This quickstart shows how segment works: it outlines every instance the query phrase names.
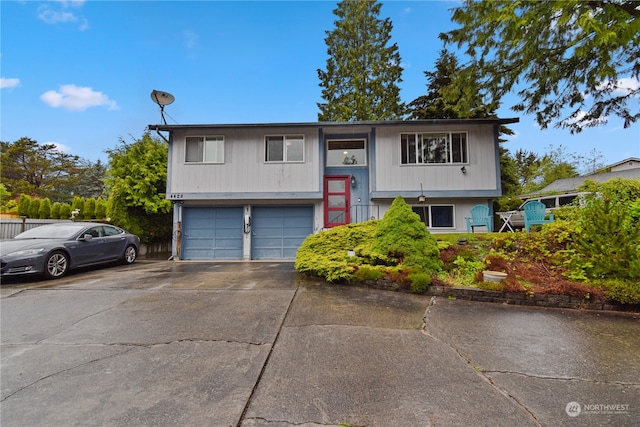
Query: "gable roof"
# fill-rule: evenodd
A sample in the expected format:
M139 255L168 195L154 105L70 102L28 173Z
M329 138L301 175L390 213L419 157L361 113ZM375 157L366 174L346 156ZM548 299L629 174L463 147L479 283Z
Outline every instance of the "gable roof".
M636 168L612 172L589 175L571 178L559 179L553 182L547 186L535 192L523 196L531 197L534 195L538 195L554 193L570 193L574 192L583 184L588 180L599 182L606 182L614 178L635 179L640 179L640 168Z

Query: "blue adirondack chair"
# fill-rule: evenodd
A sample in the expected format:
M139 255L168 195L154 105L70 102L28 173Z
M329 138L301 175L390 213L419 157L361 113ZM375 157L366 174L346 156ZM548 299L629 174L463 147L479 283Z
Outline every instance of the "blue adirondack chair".
M485 226L487 227L487 231L491 233L492 229L493 221L488 207L484 205L475 205L471 210L471 217L467 217L465 218L467 225L467 233L473 232L474 227Z
M524 212L524 221L526 233L530 231L530 225L541 225L553 222L555 218L553 213L549 214L549 218L546 220L546 206L542 203L538 201L532 201L527 203L523 206Z

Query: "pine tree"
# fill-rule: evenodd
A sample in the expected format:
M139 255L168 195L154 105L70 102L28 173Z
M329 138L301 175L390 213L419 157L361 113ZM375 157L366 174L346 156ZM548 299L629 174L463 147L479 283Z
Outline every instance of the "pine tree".
M498 106L494 104L488 104L484 103L484 97L478 87L477 80L468 74L461 74L461 68L455 55L450 52L446 48L441 50L433 71L424 71L427 81L427 93L415 99L408 105L409 111L408 119L412 120L421 119L455 119L478 118L497 118L496 110ZM519 194L518 178L515 160L511 157L508 149L500 147L501 184L505 195L512 195ZM507 135L512 135L514 131L503 125L500 129L500 134Z
M461 68L455 55L445 49L441 49L439 58L435 61L435 71L424 71L427 81L427 94L417 98L409 104L409 119L455 119L478 118L496 118L497 105L486 104L475 79L461 73Z
M401 79L402 70L399 50L396 43L390 45L392 24L389 18L382 20L378 18L382 5L376 1L360 0L342 0L333 12L339 19L335 21L335 29L327 32L326 43L328 56L325 71L318 69L323 102L317 104L319 108L318 121L351 121L400 119L403 115L405 106L400 99L400 89L397 84Z

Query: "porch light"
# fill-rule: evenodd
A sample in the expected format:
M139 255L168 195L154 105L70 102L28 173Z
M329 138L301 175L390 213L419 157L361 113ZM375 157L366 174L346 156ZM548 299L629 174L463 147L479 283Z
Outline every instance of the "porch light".
M423 190L422 181L420 184L421 190L421 194L418 198L418 203L422 204L426 203L426 197L423 192Z
M355 187L357 183L356 178L354 175L352 175L350 180L351 184L351 187Z
M462 166L460 170L461 170L462 174L466 174L467 172L466 166Z

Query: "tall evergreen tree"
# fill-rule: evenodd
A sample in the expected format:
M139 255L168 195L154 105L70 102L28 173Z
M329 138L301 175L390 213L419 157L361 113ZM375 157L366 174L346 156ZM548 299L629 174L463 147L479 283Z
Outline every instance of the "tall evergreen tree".
M487 104L474 76L460 74L462 69L456 56L445 48L440 51L440 55L436 61L434 71L424 71L427 81L427 94L417 98L409 104L409 119L449 119L472 118L497 118L495 111L499 107L495 104ZM510 130L504 129L502 133L511 134Z
M121 226L131 232L140 236L143 243L149 243L157 241L165 241L171 237L172 224L171 219L172 203L165 198L166 189L168 150L166 143L146 132L141 138L131 143L121 140L121 145L115 149L107 150L109 157L109 170L106 180L109 196L107 204L107 215L115 225Z
M408 106L409 120L424 119L454 119L477 118L497 118L496 110L498 105L485 103L483 94L479 90L475 78L468 74L464 75L460 73L461 68L455 55L450 52L446 48L441 50L433 71L424 71L427 81L427 93L413 100ZM500 147L501 182L504 195L516 195L519 189L517 169L508 149ZM500 135L512 135L513 131L505 126L500 126Z
M392 24L389 18L382 20L378 18L382 4L376 1L364 0L342 0L333 12L338 18L335 22L335 29L326 32L326 41L328 57L325 70L318 69L323 102L317 104L319 108L318 121L329 121L389 120L403 118L405 105L400 101L400 89L398 85L402 73L401 60L397 44L390 44Z

